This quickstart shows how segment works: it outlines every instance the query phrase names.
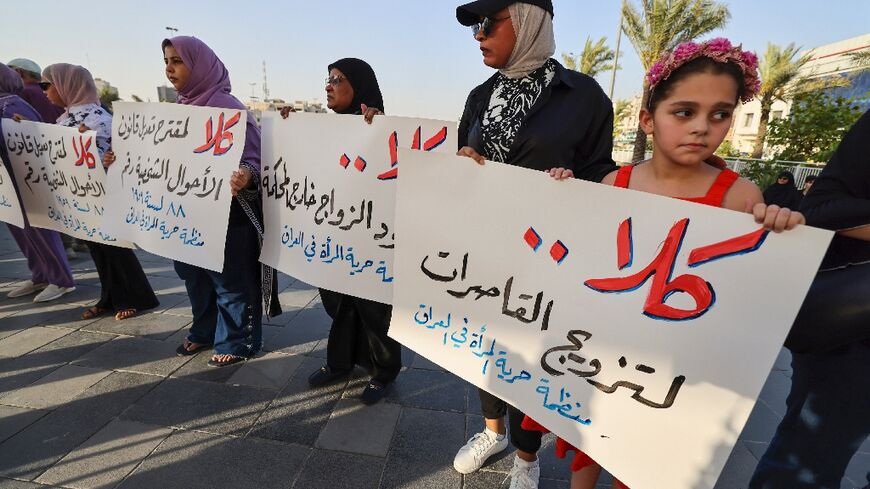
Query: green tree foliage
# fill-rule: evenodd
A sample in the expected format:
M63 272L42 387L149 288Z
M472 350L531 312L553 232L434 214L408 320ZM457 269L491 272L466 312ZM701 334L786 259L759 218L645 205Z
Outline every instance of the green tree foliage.
M562 56L566 67L572 70L578 71L588 75L594 77L603 72L609 71L613 69L613 62L615 58L615 52L606 45L607 37L600 38L597 42L593 43L591 38L587 37L584 48L580 55L576 56L572 53L563 53Z
M110 109L112 108L112 102L120 99L117 92L113 90L109 90L107 86L100 91L99 97L102 104L106 107Z
M861 114L860 110L851 99L830 96L823 91L800 92L794 96L790 117L772 121L769 128L768 143L776 152L776 160L826 162L831 156L847 130L857 121Z
M755 144L752 154L752 158L761 158L767 134L771 109L773 104L777 100L785 100L787 87L798 79L799 70L810 60L811 52L798 57L800 49L792 43L783 48L770 42L759 64L759 70L761 78L761 88L757 96L761 105L759 127Z

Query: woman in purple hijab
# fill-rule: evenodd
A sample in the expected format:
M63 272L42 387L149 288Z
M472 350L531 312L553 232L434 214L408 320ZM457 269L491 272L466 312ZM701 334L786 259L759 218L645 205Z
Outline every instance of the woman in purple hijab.
M260 194L260 131L254 116L247 119L246 140L238 171L234 172L230 182L233 196L226 239L224 270L218 273L176 261L175 267L178 274L185 282L190 299L194 318L189 334L177 351L178 355L191 355L213 345L214 351L208 365L222 367L243 361L256 355L262 347L262 329L263 297L267 298L266 310L270 317L280 313L273 271L258 262L262 235L262 208ZM228 71L218 57L205 43L194 37L181 36L164 40L162 44L167 77L179 93L178 104L245 110L245 106L232 95Z
M26 296L38 292L33 302L44 302L56 299L75 289L72 275L62 243L58 233L50 230L34 228L27 224L25 215L25 227L20 229L12 225L8 225L10 231L26 259L32 275L31 280L26 280L8 293L8 297L13 298ZM41 122L41 118L34 108L22 99L20 95L24 89L23 81L17 73L5 65L0 64L0 118L12 118L17 114L28 120ZM7 152L3 134L0 130L0 157L12 177L12 182L17 192L17 186Z

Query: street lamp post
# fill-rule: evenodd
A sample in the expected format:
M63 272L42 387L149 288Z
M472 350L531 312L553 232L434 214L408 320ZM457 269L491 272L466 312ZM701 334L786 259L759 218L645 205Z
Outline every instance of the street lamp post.
M178 29L173 27L168 27L168 26L164 28L172 34L170 35L174 35L178 33Z

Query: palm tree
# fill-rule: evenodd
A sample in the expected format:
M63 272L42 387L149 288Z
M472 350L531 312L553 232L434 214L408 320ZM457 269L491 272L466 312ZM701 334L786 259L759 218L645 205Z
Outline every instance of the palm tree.
M632 108L630 100L619 99L614 102L614 139L622 135L619 127L623 119L629 116Z
M592 39L588 36L584 48L580 55L575 57L573 53L563 53L562 56L566 66L572 70L578 71L592 77L596 76L602 72L608 71L613 69L613 61L615 57L615 52L606 45L607 38L603 37L593 44Z
M784 48L772 43L768 43L767 49L759 64L759 69L761 80L761 88L757 96L761 105L759 127L752 154L752 158L762 158L764 143L766 138L771 108L774 102L785 98L787 86L798 80L799 71L811 59L811 52L798 57L800 48L791 43Z
M640 12L629 0L623 0L623 31L637 51L644 69L648 70L664 53L673 49L679 44L696 38L724 26L730 18L730 13L726 5L712 0L640 0L641 8ZM646 145L646 134L638 127L632 160L639 161L644 158ZM644 77L641 107L646 107L649 100L649 85Z

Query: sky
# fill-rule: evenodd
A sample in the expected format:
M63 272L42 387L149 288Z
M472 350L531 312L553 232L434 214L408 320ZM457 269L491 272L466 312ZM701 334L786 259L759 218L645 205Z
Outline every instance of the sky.
M158 85L166 84L160 42L171 33L165 27L177 28L179 34L197 36L209 44L228 67L235 96L246 101L253 93L262 98L263 60L267 65L270 97L288 100L324 100L324 81L329 63L343 57L359 57L374 67L383 92L387 114L453 120L460 117L468 92L494 72L483 64L470 30L455 20L456 0L327 0L163 1L93 0L84 3L57 0L17 1L14 9L4 9L0 61L21 57L32 59L43 67L56 62L78 63L119 89L121 98L129 101L132 94L156 102ZM705 37L725 36L751 50L763 52L768 42L784 45L792 42L801 47L810 48L868 33L869 0L724 0L732 15L726 27ZM554 0L557 60L563 52L580 53L587 37L607 37L611 48L615 47L620 0ZM643 71L632 44L623 35L614 99L627 98L640 91ZM599 75L598 82L609 92L612 74Z

